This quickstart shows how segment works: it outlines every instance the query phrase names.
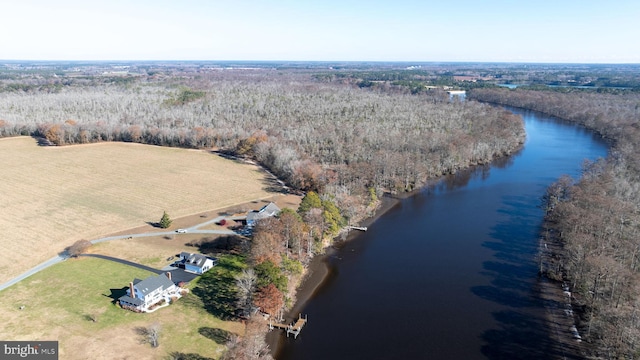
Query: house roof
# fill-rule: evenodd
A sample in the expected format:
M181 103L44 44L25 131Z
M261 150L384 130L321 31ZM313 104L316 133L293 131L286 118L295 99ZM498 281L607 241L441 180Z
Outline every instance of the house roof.
M143 303L141 299L135 298L133 298L127 295L126 295L119 297L119 301L129 303L134 305L137 306L141 305Z
M201 254L188 254L189 256L184 257L185 259L185 265L187 264L195 266L199 268L203 268L207 261L207 260L211 260L213 263L213 259Z
M271 202L264 206L258 211L252 211L247 214L247 222L251 222L270 217L277 215L281 210L275 203Z
M134 280L134 285L137 290L144 296L158 289L166 289L174 285L174 284L165 274L161 274L156 276L151 276L141 281L137 279ZM138 280L138 282L135 281Z

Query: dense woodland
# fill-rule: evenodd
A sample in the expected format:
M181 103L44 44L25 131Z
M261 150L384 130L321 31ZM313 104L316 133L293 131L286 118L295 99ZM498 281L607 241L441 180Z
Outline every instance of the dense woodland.
M566 92L484 89L473 91L469 96L485 101L536 110L585 125L610 140L613 146L609 156L606 160L585 164L582 179L562 178L548 189L545 199L547 214L547 241L559 240L564 250L555 257L556 262L545 269L549 277L565 281L571 285L575 303L581 310L580 319L582 337L596 346L593 355L605 358L638 358L640 353L640 151L640 93L625 92L615 95L581 91Z
M458 102L441 89L417 94L403 87L362 87L350 82L325 82L307 72L286 72L261 69L166 73L128 77L9 76L0 82L0 136L32 135L43 143L61 146L106 141L124 141L166 146L212 149L257 161L295 189L307 192L298 212L284 211L277 217L258 224L244 258L248 266L236 279L238 317L250 318L255 308L276 318L295 300L295 289L310 258L321 251L347 225L373 214L381 194L411 191L424 185L428 179L508 154L520 147L525 137L522 119L508 112L476 102ZM244 341L230 344L230 358L268 358L268 352L261 336L266 327L256 325L250 320Z
M126 141L167 146L199 148L216 148L256 159L293 187L303 190L360 195L370 187L390 192L407 191L423 185L426 179L477 163L485 163L518 147L525 137L522 122L510 113L474 102L451 102L445 92L416 96L400 92L369 91L352 86L320 83L302 75L262 72L243 74L230 71L205 74L198 77L159 81L145 78L125 83L72 84L51 92L49 87L0 92L0 136L12 136L22 134L40 136L57 145L110 141Z
M585 125L613 142L612 154L604 161L585 164L582 179L563 178L548 189L544 202L547 210L546 241L558 240L564 248L544 270L547 276L571 284L583 339L595 345L593 355L608 358L636 358L640 352L640 316L638 312L640 289L640 244L637 233L640 223L640 156L636 145L640 140L640 94L634 90L605 88L582 92L570 86L637 86L637 67L571 66L563 71L546 65L479 66L462 63L447 69L426 66L408 69L370 67L352 70L333 65L334 71L309 71L296 64L286 70L270 67L235 70L206 66L140 65L129 74L105 75L100 68L92 72L76 70L73 63L49 72L36 64L32 68L0 72L0 137L28 135L40 138L43 144L64 145L109 141L134 142L165 146L211 149L258 161L293 188L307 193L298 212L289 211L257 225L252 243L243 250L248 267L235 278L238 316L248 318L256 307L276 318L294 301L294 290L307 262L347 225L373 213L382 192L398 193L420 188L426 180L474 164L487 162L518 149L525 137L522 120L510 113L474 101L456 102L437 86L469 89L468 98L536 110ZM231 343L228 358L269 358L263 335L264 327L249 320L244 341ZM495 83L540 84L543 91L495 89ZM550 91L546 84L570 87Z

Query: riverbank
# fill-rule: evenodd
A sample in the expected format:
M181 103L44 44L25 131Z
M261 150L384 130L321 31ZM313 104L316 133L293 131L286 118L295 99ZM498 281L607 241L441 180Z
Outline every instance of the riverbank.
M559 261L562 257L562 245L553 231L544 231L539 243L540 275L538 281L537 291L545 307L545 320L549 331L550 337L556 345L556 359L581 359L586 358L589 351L589 344L583 341L577 329L580 315L579 309L574 306L575 301L573 292L563 281Z
M327 262L330 257L335 253L336 248L346 241L350 241L358 238L361 233L355 229L347 236L346 240L337 240L333 245L326 249L324 254L316 256L311 260L306 273L301 283L296 292L296 302L292 308L285 314L285 320L289 322L298 317L305 305L332 275L332 271ZM414 193L409 193L405 195L397 197L386 196L382 198L380 207L376 211L374 215L364 220L359 224L362 226L370 226L379 218L395 206L399 204L401 198L410 196ZM276 358L283 345L286 338L281 331L274 330L266 334L266 340L271 350L271 354Z
M586 358L585 352L587 344L576 337L577 333L575 329L574 313L571 304L571 292L563 290L561 283L552 280L544 276L540 276L536 291L537 291L545 307L545 319L548 329L550 337L554 345L553 350L553 354L548 354L550 359L566 360L567 359L582 359Z

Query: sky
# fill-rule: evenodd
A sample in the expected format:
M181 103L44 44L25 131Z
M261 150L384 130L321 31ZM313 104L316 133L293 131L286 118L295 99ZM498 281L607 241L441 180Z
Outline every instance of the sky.
M0 31L0 60L273 60L294 61L523 62L579 63L640 63L640 0L396 0L130 0L1 0Z

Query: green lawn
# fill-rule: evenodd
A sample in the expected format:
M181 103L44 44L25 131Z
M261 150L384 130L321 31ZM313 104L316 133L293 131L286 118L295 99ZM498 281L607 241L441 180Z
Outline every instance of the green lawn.
M223 321L213 316L201 306L194 306L194 301L180 301L150 314L139 314L121 309L115 304L115 300L124 293L127 285L135 277L143 279L153 274L143 270L109 261L92 258L80 258L67 260L30 277L0 293L0 318L4 319L0 327L0 338L7 340L59 340L62 358L89 358L94 351L103 351L117 355L121 352L135 351L139 358L157 358L176 352L200 355L204 357L217 358L224 350L225 339L231 333L243 333L243 325L237 322ZM153 350L149 345L140 343L142 337L136 333L136 328L149 326L155 322L161 325L160 347ZM91 315L95 316L96 322L91 321ZM80 344L88 344L85 349Z
M24 306L30 316L44 318L54 315L68 322L75 323L79 322L88 325L86 315L95 314L100 318L96 325L101 328L120 324L137 315L131 312L125 312L115 305L115 299L123 295L130 281L137 277L143 279L154 274L147 271L105 260L91 258L69 259L63 263L51 267L24 280L0 293L0 303L5 306L16 308Z

